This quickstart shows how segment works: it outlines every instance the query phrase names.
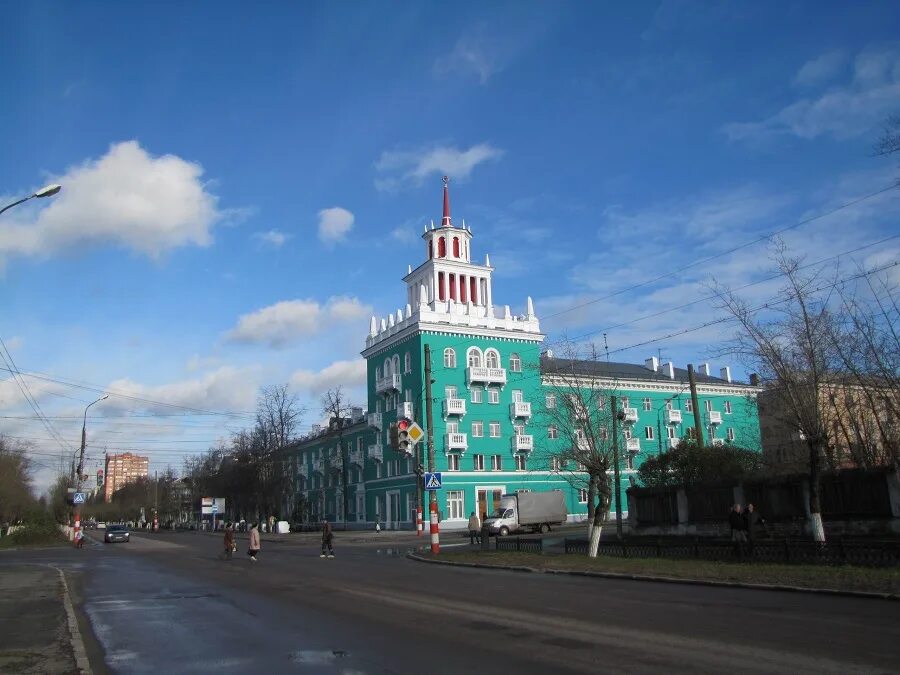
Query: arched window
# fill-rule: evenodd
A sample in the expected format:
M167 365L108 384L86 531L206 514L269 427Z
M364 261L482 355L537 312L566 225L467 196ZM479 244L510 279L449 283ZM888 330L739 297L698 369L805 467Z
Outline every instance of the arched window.
M381 369L380 367L376 367L375 372L375 378L376 380L380 380L381 378Z
M491 368L500 368L500 356L498 352L494 349L488 349L485 353L485 362L486 367Z
M392 361L392 373L396 374L400 374L400 359L399 355L394 355Z
M467 363L468 367L480 367L482 364L482 354L479 348L475 347L470 347L467 351Z
M512 353L510 356L510 370L513 372L521 372L521 359L517 353Z
M456 259L460 257L460 252L459 237L453 237L453 255Z
M389 376L392 372L391 367L391 362L390 358L386 358L384 362L384 373L385 377Z
M450 348L445 348L444 353L444 368L456 368L456 354L454 349Z
M444 237L438 237L438 258L442 258L446 256L446 241Z
M412 369L411 355L410 352L406 352L404 358L404 373L410 373Z

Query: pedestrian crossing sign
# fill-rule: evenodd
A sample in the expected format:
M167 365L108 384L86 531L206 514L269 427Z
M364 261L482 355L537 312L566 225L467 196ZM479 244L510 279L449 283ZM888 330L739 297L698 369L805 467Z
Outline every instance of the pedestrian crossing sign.
M442 488L442 484L441 472L427 473L424 474L424 490L437 490Z
M73 504L84 504L86 500L86 496L84 492L75 492L73 496Z

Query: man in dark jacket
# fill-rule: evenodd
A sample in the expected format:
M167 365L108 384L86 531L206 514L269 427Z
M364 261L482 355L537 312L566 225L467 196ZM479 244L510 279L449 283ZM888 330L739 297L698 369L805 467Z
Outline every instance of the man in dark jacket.
M326 519L323 519L322 526L322 541L321 558L326 558L326 548L327 550L327 558L334 558L333 541L333 533L331 525Z
M741 558L743 552L743 545L746 541L745 521L742 515L742 508L740 504L734 504L728 519L731 530L731 539L734 544L736 555Z
M753 550L755 534L757 527L765 522L759 513L755 509L752 503L747 505L743 512L744 528L751 555Z

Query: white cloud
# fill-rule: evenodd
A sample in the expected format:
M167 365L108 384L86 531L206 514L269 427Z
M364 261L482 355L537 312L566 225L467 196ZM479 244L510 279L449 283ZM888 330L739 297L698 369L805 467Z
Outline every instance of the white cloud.
M253 236L262 243L277 248L282 246L292 236L290 235L274 229L265 232L256 232Z
M490 78L504 68L509 58L502 54L496 41L485 35L483 30L478 30L468 34L464 35L459 38L449 55L440 57L434 64L434 71L436 75L452 72L476 75L481 85L486 84Z
M432 146L415 150L395 150L383 152L375 165L376 171L380 174L374 183L379 190L393 190L405 184L419 185L431 175L448 175L455 179L466 180L475 167L484 162L496 160L503 156L503 151L487 143L481 143L465 149L449 146Z
M173 155L151 156L136 141L113 144L105 156L87 161L48 181L61 184L63 188L59 194L47 200L46 206L36 211L25 209L17 213L22 217L0 229L0 255L46 256L75 247L91 245L118 245L156 258L172 249L188 245L207 246L212 242L212 228L222 220L224 214L217 209L217 198L208 192L202 180L203 167Z
M729 123L722 128L724 132L732 141L759 141L781 134L794 135L808 140L827 134L839 139L852 138L863 134L882 123L886 116L895 110L900 99L900 51L888 50L866 50L855 58L852 77L849 82L830 88L819 96L803 98L789 104L763 121Z
M6 348L10 351L16 351L20 349L24 343L24 340L20 337L14 336L5 340L5 344Z
M323 305L312 299L283 301L241 316L236 327L226 333L226 338L233 342L253 344L266 344L272 347L279 348L293 344L308 336L320 333L338 324L363 320L372 313L372 308L360 302L357 298L343 297L332 297Z
M117 408L134 409L139 403L121 396L122 395L160 402L142 404L146 410L171 412L171 405L207 410L250 410L254 408L257 391L257 375L253 369L224 366L199 378L161 385L144 385L127 378L110 382L107 391L113 392L105 405Z
M843 69L847 61L847 54L841 50L834 50L823 54L816 58L806 62L798 71L794 79L795 83L802 86L812 86L821 84L836 77Z
M299 370L291 375L290 384L295 388L314 394L326 391L339 385L348 390L358 389L366 383L366 362L360 359L336 361L319 371Z
M332 245L345 240L347 233L352 229L355 219L353 214L349 211L340 207L322 209L318 214L319 218L318 231L320 240L327 244Z

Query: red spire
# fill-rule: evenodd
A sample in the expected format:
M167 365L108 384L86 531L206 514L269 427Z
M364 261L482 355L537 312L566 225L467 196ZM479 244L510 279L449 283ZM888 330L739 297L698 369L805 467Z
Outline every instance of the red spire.
M449 176L443 176L443 210L442 227L452 227L451 223L450 208L448 182L449 184Z

